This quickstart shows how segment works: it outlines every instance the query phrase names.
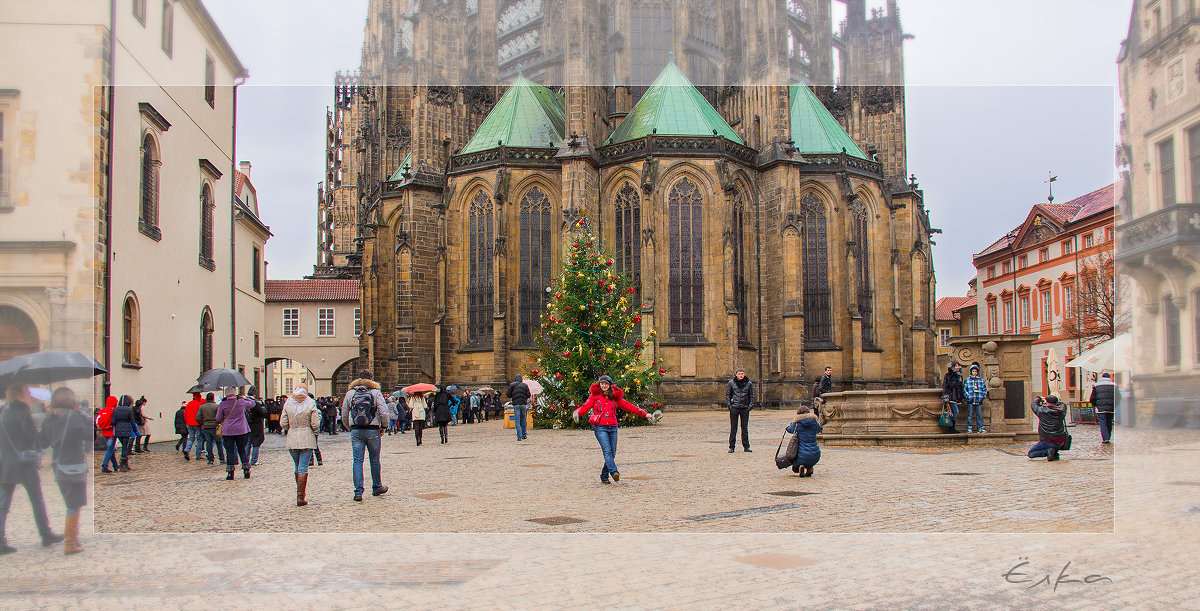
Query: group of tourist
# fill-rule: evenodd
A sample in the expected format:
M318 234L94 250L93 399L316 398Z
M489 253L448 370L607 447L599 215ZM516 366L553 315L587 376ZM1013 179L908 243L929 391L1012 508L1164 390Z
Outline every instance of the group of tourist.
M191 401L185 402L175 414L175 433L181 436L174 446L186 460L191 461L193 448L197 462L204 455L209 465L214 464L214 449L218 463L225 463L228 479L232 481L237 465L241 464L244 479L249 479L251 467L257 464L261 445L265 442L265 431L271 419L266 403L258 397L256 387L251 386L245 395L239 395L236 388L224 389L222 400L218 403L215 393L210 392L202 397L200 393L194 393Z

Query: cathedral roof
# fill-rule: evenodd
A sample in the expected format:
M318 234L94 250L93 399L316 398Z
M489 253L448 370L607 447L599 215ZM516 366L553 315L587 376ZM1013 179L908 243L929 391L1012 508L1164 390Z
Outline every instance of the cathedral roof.
M841 153L844 148L847 154L863 159L868 158L809 88L801 84L795 84L790 87L790 135L799 153Z
M411 179L414 173L412 170L411 153L408 153L400 164L387 180L391 182L400 181L406 182ZM406 180L405 176L406 172L408 175Z
M644 137L654 133L660 135L684 135L707 136L718 135L739 144L745 144L738 135L677 67L671 60L632 110L618 126L606 143L619 143Z
M563 143L565 127L565 105L562 97L548 89L530 81L519 75L498 102L460 153L472 153L495 148L499 143L512 147L559 148Z

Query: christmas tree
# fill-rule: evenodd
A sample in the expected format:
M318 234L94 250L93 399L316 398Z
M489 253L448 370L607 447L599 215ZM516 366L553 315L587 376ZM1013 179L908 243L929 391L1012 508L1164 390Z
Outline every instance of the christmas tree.
M545 406L534 410L535 428L587 426L585 417L578 426L572 419L570 411L588 399L590 387L600 375L609 375L624 392L626 401L653 411L661 407L653 391L665 372L658 360L647 364L641 357L644 345L654 341L655 331L651 329L645 338L639 338L641 321L637 292L628 276L615 270L613 260L602 253L600 246L585 217L572 224L570 250L566 264L560 276L551 280L542 327L536 339L532 376L543 381ZM646 424L645 420L629 412L618 411L622 425Z

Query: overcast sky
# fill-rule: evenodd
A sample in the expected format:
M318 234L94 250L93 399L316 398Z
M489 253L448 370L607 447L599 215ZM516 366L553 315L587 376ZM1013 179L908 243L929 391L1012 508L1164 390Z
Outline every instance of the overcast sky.
M899 0L903 28L916 38L905 43L907 98L908 170L916 174L934 225L945 232L934 237L938 296L962 295L975 272L970 257L1023 221L1031 205L1046 200L1048 171L1056 174L1055 201L1062 203L1114 182L1115 124L1120 111L1116 93L1116 56L1127 29L1132 2L1123 0ZM325 110L332 100L331 83L336 70L354 70L359 63L367 0L203 0L251 75L239 91L237 157L253 163L252 179L258 192L262 217L276 235L266 247L271 279L296 278L311 273L315 258L317 184L323 180ZM883 6L883 0L868 0L868 5Z

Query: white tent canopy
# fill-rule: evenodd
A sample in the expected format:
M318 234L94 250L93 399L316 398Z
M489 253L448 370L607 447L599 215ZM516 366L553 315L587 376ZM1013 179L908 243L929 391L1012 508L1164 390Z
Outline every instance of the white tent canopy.
M1092 372L1107 372L1131 371L1133 362L1131 337L1127 334L1121 334L1086 351L1067 363L1065 367L1077 367Z

